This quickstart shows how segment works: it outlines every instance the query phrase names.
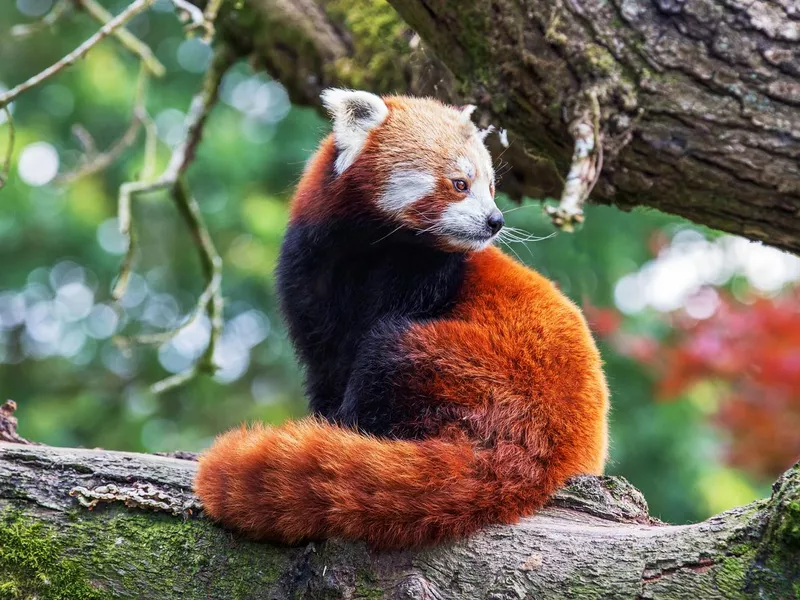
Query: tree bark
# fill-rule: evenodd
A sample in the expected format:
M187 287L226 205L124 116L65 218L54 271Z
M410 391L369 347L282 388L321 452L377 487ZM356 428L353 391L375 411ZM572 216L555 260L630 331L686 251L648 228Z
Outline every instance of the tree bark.
M417 552L373 553L360 544L334 540L294 548L246 541L205 520L190 487L196 463L175 458L98 450L57 448L0 442L0 598L138 598L179 599L388 598L394 599L619 598L795 598L800 591L800 463L777 481L772 497L692 525L669 527L650 518L642 495L622 478L581 476L556 495L549 507L515 526L489 528L467 540Z
M652 207L795 252L800 251L800 7L795 0L569 0L388 0L397 12L382 0L250 0L248 6L227 16L232 40L286 85L295 101L316 103L320 89L331 84L385 91L436 95L448 101L477 103L480 122L509 129L512 144L503 157L513 168L501 184L513 197L560 195L573 147L569 124L592 118L597 97L606 162L592 200L628 209L638 206Z

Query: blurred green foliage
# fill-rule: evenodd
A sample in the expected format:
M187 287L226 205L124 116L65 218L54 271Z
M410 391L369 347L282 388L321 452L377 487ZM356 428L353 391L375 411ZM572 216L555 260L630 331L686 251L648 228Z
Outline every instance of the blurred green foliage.
M275 423L304 414L301 377L276 308L272 273L287 216L287 204L304 163L329 126L314 110L290 106L280 85L240 64L226 76L221 101L210 120L196 161L188 175L225 265L226 366L216 378L201 377L184 387L155 398L146 386L189 363L203 332L164 348L139 347L124 356L109 338L114 325L109 294L121 257L120 240L115 237L116 194L120 183L135 177L142 165L141 139L106 171L67 185L25 183L46 177L52 152L27 152L31 144L57 152L61 173L80 164L81 150L70 128L78 123L91 133L100 149L109 147L129 125L138 64L112 40L105 41L76 66L21 97L13 106L18 140L10 181L0 195L0 390L19 404L20 434L45 443L142 451L199 450L224 429L252 419ZM651 376L638 364L603 346L613 400L610 473L624 475L645 493L654 515L675 522L693 521L757 493L721 467L702 411L690 402L655 403ZM615 282L653 256L646 242L654 231L686 225L676 219L659 214L592 207L581 232L512 247L519 257L552 278L576 301L611 307ZM190 311L203 286L198 260L189 235L167 196L156 193L137 199L134 210L140 233L141 250L118 332L130 334L173 326ZM151 45L168 70L165 78L151 83L146 106L158 125L160 168L165 165L192 94L196 91L210 52L199 41L185 39L179 22L163 3L135 20L129 28ZM74 14L52 29L21 39L10 36L11 25L33 21L49 7L49 0L20 0L0 5L0 82L9 88L52 63L91 34L97 27L86 14ZM537 202L507 213L510 224L543 236L552 232ZM657 321L640 318L635 327L658 327ZM0 126L0 148L4 147L8 126ZM125 2L114 2L107 8L117 12Z

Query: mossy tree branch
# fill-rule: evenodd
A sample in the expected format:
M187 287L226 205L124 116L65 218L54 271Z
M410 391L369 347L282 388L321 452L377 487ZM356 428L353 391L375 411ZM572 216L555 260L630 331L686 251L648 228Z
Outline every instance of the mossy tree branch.
M482 127L489 123L510 130L511 147L502 157L514 167L502 184L512 196L561 197L563 175L568 172L573 148L570 127L592 113L592 98L598 98L605 162L591 200L627 208L646 206L681 215L698 222L796 252L800 251L800 26L796 5L785 0L698 0L686 3L669 0L491 0L331 0L250 0L243 8L228 8L226 24L241 48L286 85L295 101L316 102L320 89L328 85L345 85L378 91L436 95L448 101L477 103Z
M800 464L777 481L772 497L689 526L667 526L649 518L643 496L622 478L582 477L557 494L549 508L513 527L492 527L465 541L421 551L379 554L355 544L335 540L292 548L249 542L219 528L201 516L190 486L196 463L175 458L95 450L64 449L0 442L0 595L4 598L139 598L180 599L387 598L405 599L596 598L795 598L800 589Z

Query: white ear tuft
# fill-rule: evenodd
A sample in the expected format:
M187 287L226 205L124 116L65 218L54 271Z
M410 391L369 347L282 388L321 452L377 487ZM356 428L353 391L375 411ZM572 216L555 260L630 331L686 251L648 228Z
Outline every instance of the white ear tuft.
M471 121L472 114L474 113L477 107L471 104L461 106L461 119L463 122L467 122Z
M334 88L330 88L323 91L321 95L322 102L332 117L335 144L339 152L335 165L337 174L341 174L354 163L365 142L368 133L383 122L389 113L388 108L382 99L376 95L368 92Z
M492 125L488 125L487 127L483 129L479 129L478 134L479 140L480 138L483 142L485 140L488 135L495 131L495 127Z

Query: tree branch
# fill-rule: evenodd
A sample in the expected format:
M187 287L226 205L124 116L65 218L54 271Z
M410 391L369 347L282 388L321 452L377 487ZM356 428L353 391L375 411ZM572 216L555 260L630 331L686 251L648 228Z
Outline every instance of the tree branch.
M5 116L8 127L7 147L0 168L0 190L4 186L8 179L15 143L15 127L12 113L7 104L0 109Z
M123 348L131 343L144 344L161 344L167 342L192 325L204 314L208 314L211 326L209 341L205 351L198 361L186 370L155 383L150 389L155 393L161 393L185 383L201 372L213 373L216 369L214 361L214 353L223 329L222 259L216 250L197 203L186 183L186 172L192 162L207 119L217 100L222 78L237 56L224 44L218 48L200 91L194 96L184 121L185 131L184 137L174 149L164 172L154 180L143 179L125 183L120 187L118 210L120 232L127 242L127 249L111 296L118 301L124 295L132 270L136 247L136 238L131 207L133 197L139 194L162 190L169 191L194 240L205 276L206 285L191 313L181 326L167 331L130 337L119 337L115 339Z
M123 26L112 33L122 45L130 52L137 56L146 69L155 77L162 77L165 72L165 67L155 56L149 46L140 40L126 29ZM113 15L95 0L77 0L78 4L88 13L94 18L102 24L106 24L113 19Z
M793 597L800 578L800 465L787 472L776 485L771 499L732 510L692 526L666 526L649 518L642 495L623 479L607 477L580 477L556 495L548 508L512 527L491 527L467 540L421 551L380 554L368 551L363 545L334 540L293 548L248 542L219 528L201 516L190 485L196 468L193 461L128 453L29 446L0 442L0 546L9 558L0 558L0 585L12 580L21 595L41 593L44 581L67 569L72 575L71 584L85 595L69 596L69 589L61 589L62 597L93 597L181 599L276 598L447 598L451 599L572 597L671 598ZM33 564L35 553L44 545L58 550L51 560Z
M43 82L68 67L74 64L85 55L98 43L113 33L127 22L134 16L147 9L156 0L135 0L121 13L109 21L87 40L54 64L8 91L0 95L0 109L6 106L21 94Z
M15 404L10 401L0 408L0 591L14 591L12 598L48 597L47 591L68 598L157 598L161 599L298 598L478 599L580 597L722 599L746 597L790 598L800 586L800 462L774 484L772 497L689 526L668 526L650 517L642 494L622 478L585 476L572 479L540 513L514 526L495 526L462 541L420 551L373 553L360 544L334 540L292 548L246 541L206 521L191 488L196 455L181 452L158 456L117 452L32 446L16 434ZM69 582L48 586L70 573Z
M386 12L388 5L376 0L252 0L246 18L238 11L223 12L219 28L287 87L294 101L317 104L320 89L331 84L359 87L382 93L434 94L446 101L477 104L479 126L492 123L509 131L510 147L503 157L514 167L501 186L513 197L561 197L575 145L569 125L585 113L587 92L598 94L605 164L591 199L626 209L645 205L791 251L800 252L800 54L796 16L783 0L765 0L755 3L702 1L689 3L642 0L529 0L525 2L470 0L388 0L398 13Z

